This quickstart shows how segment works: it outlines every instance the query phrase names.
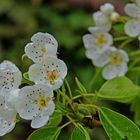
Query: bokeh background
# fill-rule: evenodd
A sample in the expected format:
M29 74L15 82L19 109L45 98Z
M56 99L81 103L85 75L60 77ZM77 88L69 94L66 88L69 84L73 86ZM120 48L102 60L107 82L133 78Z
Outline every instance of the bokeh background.
M90 60L85 57L85 50L82 41L82 36L89 31L87 31L88 26L93 26L92 13L97 10L98 10L100 5L106 2L110 2L114 4L118 12L122 15L124 15L123 7L126 1L127 0L65 0L0 0L0 62L6 59L11 61L15 63L23 73L24 72L28 71L29 66L33 62L26 58L22 61L21 57L24 53L24 49L25 45L29 42L32 35L37 32L47 32L53 35L57 40L59 44L58 57L66 62L68 69L68 74L67 78L73 88L74 79L76 75L80 80L86 87L88 89L90 79L94 75L95 69ZM0 137L0 140L26 140L29 135L33 130L28 122L22 121L16 125L15 129L9 134L3 137ZM101 128L98 128L93 131L93 140L108 140L106 135ZM62 140L69 139L69 129L66 129L59 139ZM121 104L117 107L120 112L127 108L121 106ZM126 112L128 116L132 117L130 113ZM102 83L103 79L101 77L100 82Z

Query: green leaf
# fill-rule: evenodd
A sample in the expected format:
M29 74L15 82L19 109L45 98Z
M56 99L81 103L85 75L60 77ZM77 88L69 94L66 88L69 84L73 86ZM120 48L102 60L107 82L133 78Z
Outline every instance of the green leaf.
M106 132L111 140L139 140L140 138L140 129L130 120L126 117L116 112L104 107L101 107L99 110L99 117L104 128Z
M79 89L82 93L87 93L86 89L85 88L82 84L78 79L76 76L75 80L77 85Z
M113 26L113 29L118 32L124 32L124 24L117 24Z
M52 116L51 116L48 124L46 125L49 126L57 126L61 123L62 119L62 114L59 110L55 110L55 111Z
M125 77L119 77L115 78L106 82L105 83L101 88L99 91L99 92L98 96L102 98L116 101L124 103L129 102L135 98L140 92L140 88L132 83L132 81Z
M88 133L82 125L78 124L74 129L71 136L71 140L90 140L90 137Z
M140 96L139 96L134 99L136 100L133 100L131 107L131 111L135 112L134 113L134 120L140 127Z
M45 127L47 128L42 128L35 131L31 134L27 140L57 140L58 136L60 133L61 129L56 127Z

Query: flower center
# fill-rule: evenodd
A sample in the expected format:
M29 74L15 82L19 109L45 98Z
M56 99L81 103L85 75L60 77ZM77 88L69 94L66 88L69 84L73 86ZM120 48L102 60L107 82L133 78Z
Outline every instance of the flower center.
M41 49L42 53L46 53L46 48L43 48Z
M116 54L114 54L111 56L111 60L110 63L113 64L118 64L123 60L122 57Z
M46 56L46 48L41 48L42 54L42 62L45 60Z
M108 42L107 41L104 35L102 34L98 35L96 37L96 42L99 46L103 47L104 44Z
M49 106L48 105L49 100L50 102L50 98L48 97L46 97L42 96L44 97L39 97L37 100L37 105L42 108L45 107Z
M50 84L54 85L55 81L58 77L58 71L56 70L52 70L54 71L47 71L47 75L46 75L45 79L50 81Z

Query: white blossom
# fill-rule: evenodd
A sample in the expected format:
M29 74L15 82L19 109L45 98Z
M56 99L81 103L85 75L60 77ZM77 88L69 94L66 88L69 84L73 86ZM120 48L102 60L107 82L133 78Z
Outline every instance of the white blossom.
M25 51L26 55L36 63L42 63L47 56L56 56L58 44L56 40L51 34L38 32L39 33L34 34L31 38L31 40L32 42L27 44L25 48Z
M67 73L67 67L65 63L61 60L55 57L47 57L45 61L43 62L45 63L39 64L32 64L34 65L30 66L29 71L29 76L30 80L34 81L37 84L46 84L50 86L54 89L55 89L59 88L62 84L63 83L63 79L64 79Z
M96 27L90 27L89 30L91 33L92 34L87 34L83 36L83 39L84 45L86 49L86 56L91 59L95 59L101 54L109 47L110 47L111 44L112 46L113 41L112 36L108 33L104 31L103 32L100 28Z
M131 17L134 18L130 20L125 24L125 28L124 28L127 35L129 35L131 37L138 37L139 41L140 39L140 0L136 0L136 3L130 3L126 4L125 8L125 12Z
M112 78L120 76L124 76L126 73L128 69L127 64L127 63L129 60L127 53L123 50L117 49L114 47L109 47L111 48L107 48L109 49L107 50L96 59L92 59L92 61L95 66L104 67L102 73L104 78L108 80L108 79L112 79Z
M18 99L15 105L16 109L19 114L21 118L28 120L31 120L31 127L34 128L38 128L43 126L48 122L49 118L49 117L54 111L55 106L52 100L53 96L53 91L51 87L46 85L37 84L37 85L32 86L28 86L24 87L20 90Z
M93 19L95 23L96 26L101 28L101 29L105 31L109 31L111 29L112 23L113 22L114 22L118 21L119 15L115 10L114 6L112 4L108 3L105 4L100 7L100 11L95 12L93 15Z
M16 116L17 114L13 105L13 104L11 105L4 96L0 95L0 136L2 136L8 133L14 129L16 122Z
M21 84L22 76L21 72L20 71L12 62L8 61L4 61L4 62L0 64L0 92L2 89L3 93L12 91L13 90L18 89L19 85Z

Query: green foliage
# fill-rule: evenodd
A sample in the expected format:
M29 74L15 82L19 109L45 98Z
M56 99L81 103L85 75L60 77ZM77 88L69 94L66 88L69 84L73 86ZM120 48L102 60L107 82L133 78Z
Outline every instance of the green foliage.
M132 101L140 92L140 87L137 86L132 83L132 81L125 77L117 77L119 78L115 78L104 83L100 90L99 91L99 92L98 96L104 99L107 99L116 101L120 102L125 103Z
M111 140L126 140L124 139L133 140L139 140L140 136L140 131L138 127L130 120L126 117L122 115L107 108L102 107L102 108L99 109L99 113L100 119L104 128L108 135Z
M49 126L57 126L61 123L62 119L62 114L59 110L55 110L55 111L52 116L51 116L48 124L46 125Z
M90 140L89 134L88 134L86 130L82 125L78 124L77 125L74 129L71 136L71 140L79 140L77 139L82 140Z
M137 124L140 126L140 96L137 96L133 102L132 101L131 110L132 111L134 112L134 120L136 123Z
M57 140L57 138L61 130L59 128L55 127L45 127L47 128L42 128L37 130L32 133L28 139L29 140Z

